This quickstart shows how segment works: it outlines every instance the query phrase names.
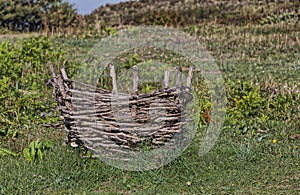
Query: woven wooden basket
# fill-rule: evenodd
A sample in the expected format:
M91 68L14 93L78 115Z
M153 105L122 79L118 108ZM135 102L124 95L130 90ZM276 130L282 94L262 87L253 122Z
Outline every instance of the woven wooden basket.
M183 127L186 123L187 114L185 110L186 106L192 99L191 88L190 90L193 70L190 67L185 87L181 85L182 73L181 68L177 67L176 87L168 87L169 71L165 71L165 77L163 83L163 88L147 94L138 94L138 71L137 66L133 67L133 94L127 94L118 93L116 78L113 65L110 65L110 75L112 79L113 90L108 90L82 83L69 79L64 69L60 69L60 74L56 74L53 66L50 66L52 77L53 93L55 97L64 122L67 135L66 141L75 147L81 144L92 152L94 156L99 156L99 148L121 153L124 149L136 151L141 150L146 143L148 148L154 148L170 142L175 135L184 131Z

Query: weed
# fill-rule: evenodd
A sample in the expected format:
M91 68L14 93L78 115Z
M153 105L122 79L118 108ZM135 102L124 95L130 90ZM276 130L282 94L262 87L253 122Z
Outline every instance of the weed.
M43 155L45 150L52 148L52 144L51 141L47 140L46 139L43 143L39 137L37 140L31 142L28 148L24 148L23 152L24 156L28 161L32 161L38 158L41 160L43 159Z
M246 144L241 144L238 146L234 145L232 146L233 148L234 154L233 158L237 160L252 161L255 159L256 155L255 156L255 151L253 147L253 143L249 142Z
M0 147L0 155L2 156L11 155L15 157L19 155L18 154L6 148L4 148Z

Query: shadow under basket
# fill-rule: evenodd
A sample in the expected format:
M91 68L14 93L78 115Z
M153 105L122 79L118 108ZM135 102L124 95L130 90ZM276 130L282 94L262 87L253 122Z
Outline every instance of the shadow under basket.
M50 65L52 76L51 82L54 88L53 92L63 119L67 135L66 142L71 144L72 147L83 146L92 152L94 157L100 156L100 151L103 150L115 152L124 152L124 150L134 151L149 150L159 147L174 141L174 136L182 134L185 130L184 125L189 121L186 109L187 104L192 101L191 84L193 68L189 68L186 84L187 86L182 86L182 68L176 67L176 87L168 87L169 75L169 71L165 72L163 84L163 88L150 93L144 94L138 94L138 70L137 66L132 67L133 75L133 94L118 93L117 86L116 77L113 63L110 66L110 75L112 80L113 90L108 90L82 83L69 79L63 67L57 75L52 65Z

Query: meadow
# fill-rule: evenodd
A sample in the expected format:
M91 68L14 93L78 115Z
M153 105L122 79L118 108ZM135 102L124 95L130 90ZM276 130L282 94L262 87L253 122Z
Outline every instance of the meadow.
M56 68L64 66L70 75L74 75L81 61L99 39L80 37L65 37L9 38L3 39L0 46L1 72L0 97L1 101L0 128L0 194L7 194L300 194L300 174L299 170L300 150L300 122L299 118L300 56L300 31L299 24L287 22L279 22L268 24L258 24L240 25L205 22L194 25L182 27L182 30L196 37L211 54L222 72L225 80L227 97L226 118L216 145L206 154L199 157L198 152L202 136L210 122L207 118L207 100L203 100L203 107L199 111L201 119L197 133L189 147L174 161L160 168L148 171L132 172L111 167L100 160L89 157L85 148L74 148L64 143L65 134L52 93L52 87L46 84L51 76L47 65L52 62ZM123 62L131 67L135 63L129 55Z

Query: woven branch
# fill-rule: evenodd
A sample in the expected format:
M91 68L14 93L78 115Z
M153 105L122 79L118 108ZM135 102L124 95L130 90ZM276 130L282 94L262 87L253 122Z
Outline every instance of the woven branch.
M142 143L146 142L154 147L166 144L173 141L174 135L183 131L183 127L187 122L187 114L184 107L193 99L190 91L193 68L189 69L187 81L187 87L181 86L182 81L181 68L177 67L177 77L176 86L172 88L168 88L169 76L169 71L166 71L163 83L164 88L147 94L138 94L138 69L135 65L133 69L134 73L133 82L133 95L118 93L117 86L116 77L113 63L110 66L110 74L112 78L113 90L111 91L75 81L69 79L63 67L57 76L54 69L50 64L50 68L52 75L52 81L54 88L53 92L64 120L65 128L67 135L66 142L75 142L78 144L82 144L93 152L95 156L99 155L99 148L120 153L124 152L123 149L132 150L139 150ZM73 87L73 83L79 86L77 89Z

